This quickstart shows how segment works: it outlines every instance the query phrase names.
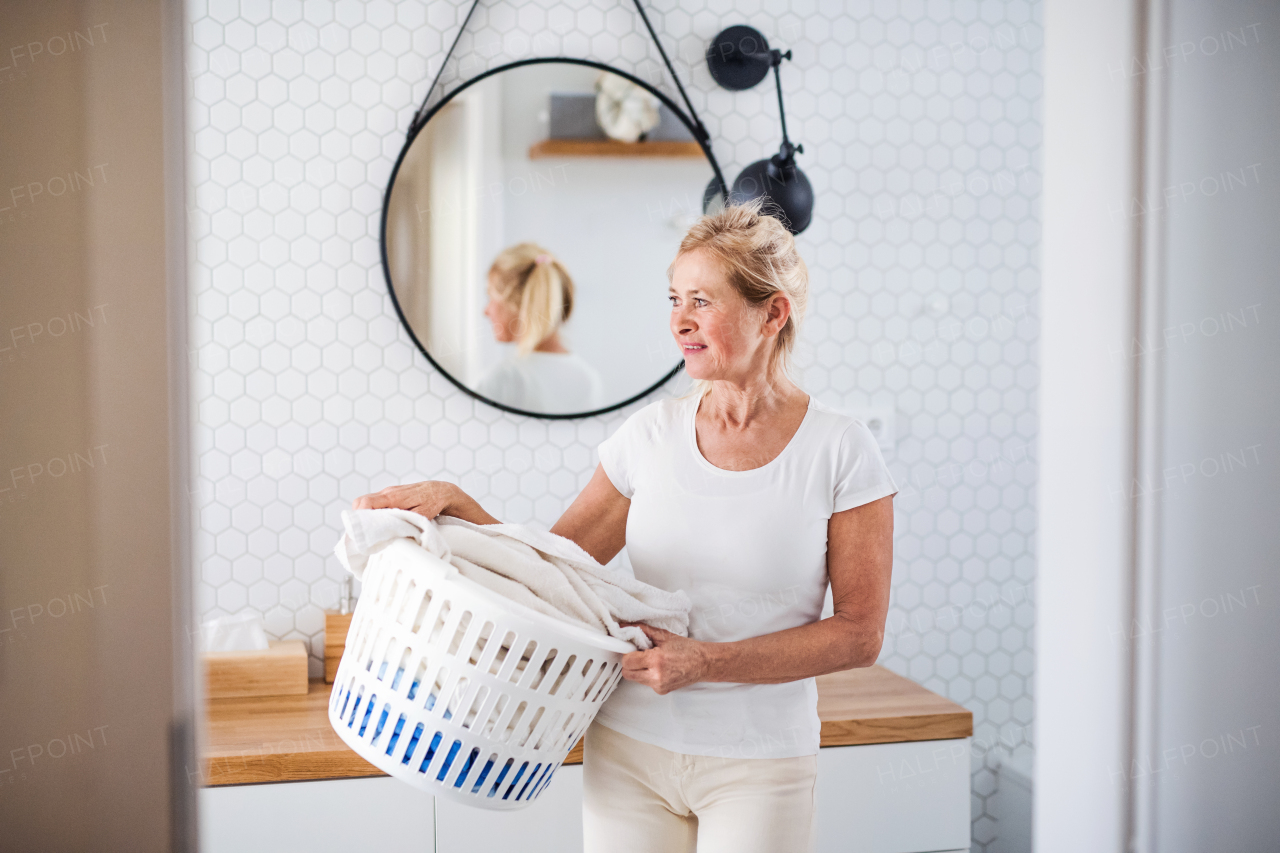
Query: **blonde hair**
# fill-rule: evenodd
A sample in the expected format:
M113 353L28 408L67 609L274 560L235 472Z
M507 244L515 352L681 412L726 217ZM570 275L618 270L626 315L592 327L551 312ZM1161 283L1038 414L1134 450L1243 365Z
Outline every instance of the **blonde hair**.
M572 281L562 264L543 248L533 242L524 242L508 248L498 254L489 270L490 280L498 296L516 312L518 318L515 332L518 354L530 354L538 344L557 331L560 325L570 318L573 307L574 289Z
M808 296L808 270L796 248L793 236L780 220L763 212L763 201L758 199L741 205L732 205L698 219L684 237L668 272L670 280L676 263L682 256L697 250L707 250L720 261L733 288L750 304L760 306L776 293L783 293L790 303L791 311L776 340L769 364L770 371L778 370L793 379L791 358L806 309ZM701 380L694 380L695 389L700 397L710 391L711 383Z

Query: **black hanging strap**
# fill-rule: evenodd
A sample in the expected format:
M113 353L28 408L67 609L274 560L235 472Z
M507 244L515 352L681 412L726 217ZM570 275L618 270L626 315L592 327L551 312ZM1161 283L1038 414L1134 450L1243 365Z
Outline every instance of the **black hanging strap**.
M441 65L427 92L422 104L415 114L410 127L410 133L419 126L427 112L427 106L448 62L458 43L480 1L481 0L473 0L470 8L442 61Z
M696 132L700 142L705 142L709 139L709 135L697 114L682 84L644 10L639 0L634 0L634 4L662 58L689 111L690 116L695 126Z

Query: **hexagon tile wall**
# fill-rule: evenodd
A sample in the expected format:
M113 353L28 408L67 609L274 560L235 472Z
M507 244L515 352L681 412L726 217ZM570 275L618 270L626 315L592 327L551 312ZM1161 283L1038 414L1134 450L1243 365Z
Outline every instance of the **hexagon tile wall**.
M783 70L790 127L818 196L815 223L799 240L813 273L813 298L799 359L805 388L832 406L896 412L896 447L886 455L899 484L893 602L881 663L971 708L975 716L973 843L984 850L999 831L989 812L994 752L1031 750L1035 391L1040 8L1037 2L859 2L660 0L651 15L704 118L727 176L776 148L780 132L769 86L738 94L717 89L700 58L707 42L724 25L749 22L796 57ZM307 639L319 655L323 608L335 604L341 571L330 553L351 498L390 484L430 478L455 479L501 518L550 525L595 468L595 447L630 411L581 421L552 422L509 416L459 393L426 363L399 325L383 283L377 239L381 194L409 122L466 10L460 2L192 2L190 63L196 254L193 370L196 399L198 610L207 617L256 608L275 637ZM634 69L670 89L628 3L484 3L443 82L527 54L589 56Z

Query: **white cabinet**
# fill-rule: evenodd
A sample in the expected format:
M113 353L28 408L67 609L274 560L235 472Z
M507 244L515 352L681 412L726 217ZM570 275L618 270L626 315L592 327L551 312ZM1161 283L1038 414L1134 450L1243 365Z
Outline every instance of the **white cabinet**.
M518 850L522 853L571 853L582 850L581 809L583 778L580 764L560 767L545 792L525 810L492 812L432 797L390 778L361 779L213 788L201 791L201 848L204 853L352 853L355 849L434 853L472 853L483 850ZM970 756L968 739L823 748L818 755L814 853L917 853L969 849Z
M919 853L923 851L967 850L970 845L970 739L960 739L823 748L819 753L816 801L814 853Z
M393 851L397 853L431 853L442 851L518 850L522 853L564 853L582 849L581 805L582 797L582 769L580 764L560 767L545 792L526 809L497 813L433 797L388 777L204 788L200 793L200 837L202 853L352 853L363 850Z
M400 853L435 853L433 797L388 777L204 788L200 792L200 853L353 853L372 850Z

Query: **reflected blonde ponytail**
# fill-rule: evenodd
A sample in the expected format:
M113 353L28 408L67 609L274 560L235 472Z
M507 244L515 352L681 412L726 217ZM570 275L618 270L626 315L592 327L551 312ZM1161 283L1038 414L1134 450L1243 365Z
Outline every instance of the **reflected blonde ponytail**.
M556 332L572 314L574 293L573 282L562 264L543 248L534 243L526 242L507 248L496 257L488 273L495 291L517 314L517 327L514 331L518 353L523 356L533 352L538 345Z

